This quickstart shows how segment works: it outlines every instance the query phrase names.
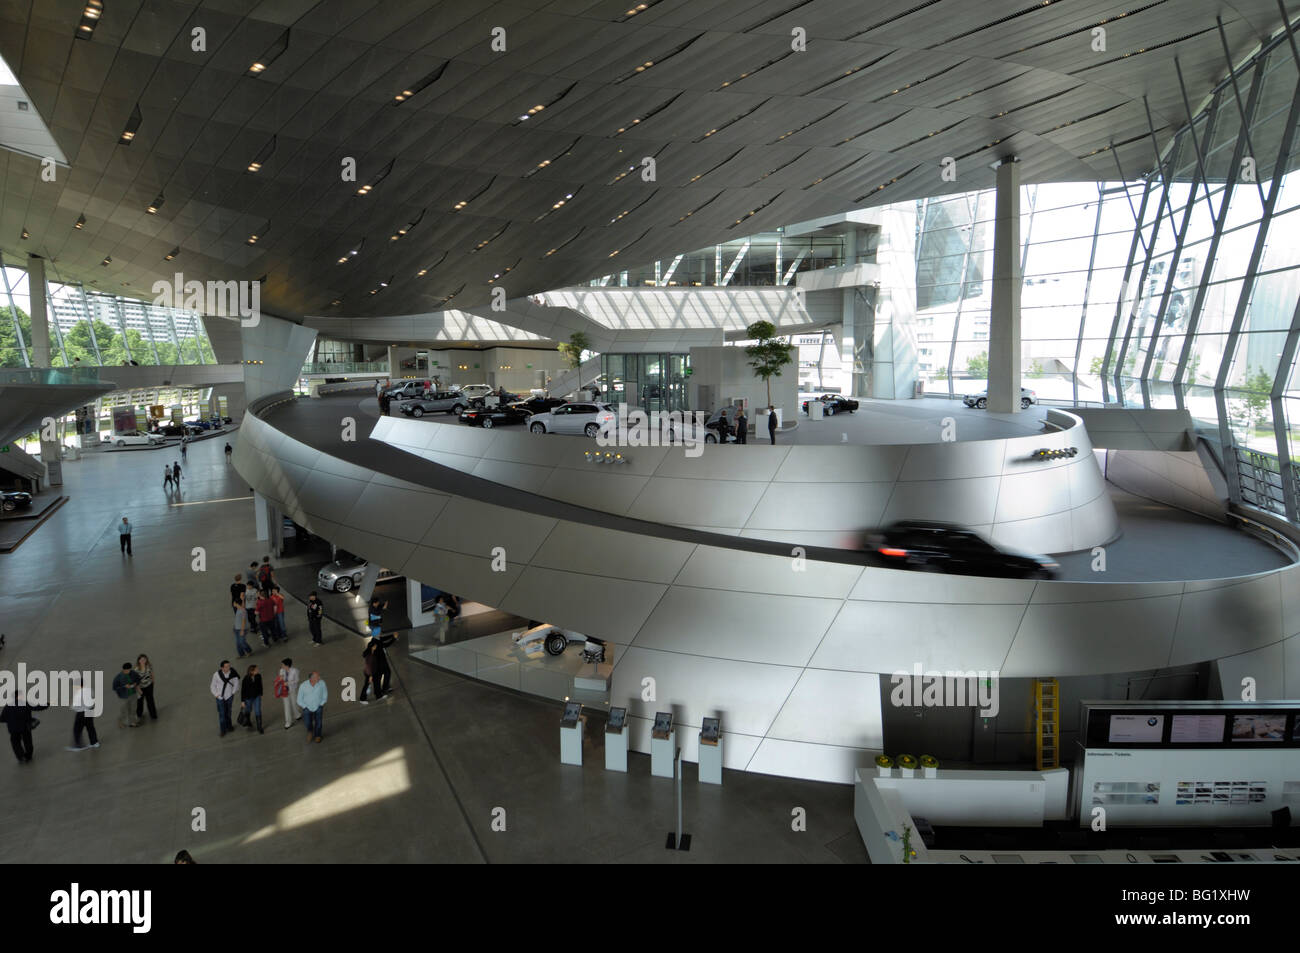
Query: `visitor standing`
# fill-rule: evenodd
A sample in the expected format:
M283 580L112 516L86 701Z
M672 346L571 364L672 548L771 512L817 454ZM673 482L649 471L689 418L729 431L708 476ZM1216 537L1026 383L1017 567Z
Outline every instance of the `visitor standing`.
M137 690L136 717L138 721L142 719L144 708L147 704L151 720L157 720L157 711L154 699L154 692L155 678L148 655L140 654L137 659L135 673L138 677Z
M742 406L736 408L735 415L736 443L743 445L747 445L748 419Z
M308 734L308 742L321 742L323 734L323 709L328 697L327 687L317 671L312 671L307 682L302 683L298 690L297 701L302 711Z
M269 556L264 555L262 563L257 569L257 580L259 588L268 593L275 584L274 572L273 567L270 563Z
M383 601L378 597L372 597L368 611L368 628L372 636L376 636L382 633L383 613L388 606L388 601Z
M255 637L259 635L259 628L257 620L257 609L258 593L250 575L250 581L244 593L243 602L247 626L247 632ZM263 639L265 644L265 635Z
M219 719L220 734L221 738L234 729L231 719L232 704L236 690L239 686L239 673L233 669L228 660L223 660L211 679L210 690L216 701Z
M767 428L771 445L775 445L775 437L777 429L777 418L774 406L769 404L768 412Z
M287 731L295 720L301 720L303 714L297 703L297 699L300 677L299 670L293 666L291 658L285 657L282 661L273 686L274 695L282 699L284 711L284 727Z
M268 591L263 591L257 596L256 605L258 623L261 639L264 646L269 646L272 640L278 640L278 634L275 627L275 605Z
M360 704L367 705L367 691L373 687L375 700L378 701L382 696L376 669L377 661L376 640L372 640L363 651L363 682L359 700Z
M253 730L255 720L257 733L263 733L262 702L263 687L261 675L256 664L249 666L241 685L241 707L249 716L248 729Z
M121 523L118 526L120 548L122 552L129 556L133 555L132 550L132 527L127 517L123 516Z
M386 649L397 640L397 635L379 635L372 637L370 644L372 650L377 657L375 661L375 673L374 677L377 691L380 696L388 694L392 691L391 686L391 666Z
M323 605L318 597L317 593L314 589L310 594L307 604L307 613L309 628L313 645L322 645L322 631Z
M136 727L141 722L136 718L134 709L137 698L137 686L140 679L129 662L124 662L119 673L115 677L111 686L122 703L118 723L119 727Z
M279 640L287 641L288 639L284 600L278 586L272 586L270 597L275 610L274 623Z
M234 582L230 585L231 599L232 602L243 603L243 598L246 587L243 581L242 573L237 573L234 577Z

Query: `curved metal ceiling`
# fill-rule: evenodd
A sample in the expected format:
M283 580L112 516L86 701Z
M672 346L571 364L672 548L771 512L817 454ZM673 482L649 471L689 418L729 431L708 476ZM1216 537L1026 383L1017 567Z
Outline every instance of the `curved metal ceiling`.
M1145 171L1186 116L1173 59L1178 56L1193 110L1228 71L1215 18L1222 17L1230 55L1240 61L1281 23L1276 0L919 0L719 0L574 0L444 3L342 0L231 0L201 4L153 0L108 0L87 34L80 0L32 0L0 7L0 49L72 164L45 183L37 159L0 152L0 247L7 255L39 254L53 261L55 276L146 297L153 282L182 270L187 279L264 279L261 307L283 316L401 314L483 306L498 285L513 299L672 253L855 207L990 186L997 158L1018 155L1024 182L1131 177ZM955 181L942 178L944 156L957 160ZM646 157L655 160L654 182L640 174ZM341 175L348 158L356 161L356 181ZM139 124L126 145L120 140L135 114Z

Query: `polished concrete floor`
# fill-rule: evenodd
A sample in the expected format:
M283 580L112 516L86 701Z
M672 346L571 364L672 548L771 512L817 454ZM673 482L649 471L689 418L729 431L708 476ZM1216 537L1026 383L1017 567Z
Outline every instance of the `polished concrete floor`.
M208 683L219 661L234 657L227 602L230 577L266 552L256 535L248 488L224 459L221 440L191 446L180 494L167 495L155 477L158 453L108 453L64 464L68 504L12 555L0 556L0 629L8 638L0 659L4 669L101 669L109 680L122 663L147 652L156 668L159 720L134 729L118 728L111 697L98 724L102 748L69 753L72 714L64 709L42 712L34 761L24 766L0 752L0 862L166 863L182 847L202 862L830 862L865 862L865 852L852 821L850 788L728 772L722 787L697 784L694 765L685 766L684 811L693 842L690 853L668 852L662 844L675 816L672 781L649 776L648 757L632 754L628 775L604 772L602 747L589 745L584 768L559 765L558 707L409 661L398 641L394 701L366 706L338 700L341 678L361 676L361 639L327 622L323 648L309 648L302 606L291 602L289 647L256 652L268 697L278 659L288 652L304 672L319 669L330 685L323 744L307 744L300 725L286 732L275 699L264 698L266 735L244 732L220 739ZM134 557L121 556L115 526L124 514L134 523ZM807 831L791 831L793 809L807 810ZM196 549L206 558L206 571L195 571Z

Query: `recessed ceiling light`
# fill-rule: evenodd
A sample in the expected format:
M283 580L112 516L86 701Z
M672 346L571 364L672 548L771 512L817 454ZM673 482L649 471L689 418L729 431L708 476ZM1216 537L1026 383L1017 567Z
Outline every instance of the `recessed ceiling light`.
M21 231L21 239L25 241L30 238L28 230L24 227Z
M165 200L163 195L161 193L147 206L146 211L149 214L156 214L159 209L163 205Z
M174 260L178 255L180 250L178 246L169 251L164 257L164 260L169 261Z
M102 260L101 265L108 266L112 261L111 256L107 256Z
M87 0L77 30L73 35L77 38L87 40L91 39L95 28L103 12L103 4L98 0Z
M83 212L78 218L75 224L74 223L74 228L81 229L85 226L86 220Z
M125 145L129 145L135 137L142 122L142 114L138 103L134 108L122 133L119 139L119 144Z

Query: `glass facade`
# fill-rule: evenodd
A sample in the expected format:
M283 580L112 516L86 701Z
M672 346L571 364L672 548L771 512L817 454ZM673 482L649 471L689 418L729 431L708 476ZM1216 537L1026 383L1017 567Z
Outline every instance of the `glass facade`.
M51 366L62 367L81 365L119 365L132 362L143 365L161 365L217 363L199 313L183 309L160 307L145 301L86 290L82 285L47 282L46 298L50 329ZM27 271L0 263L0 367L31 367L30 291Z
M664 353L628 354L601 354L603 399L614 404L625 402L649 412L656 411L668 412L690 410L688 400L689 355Z

